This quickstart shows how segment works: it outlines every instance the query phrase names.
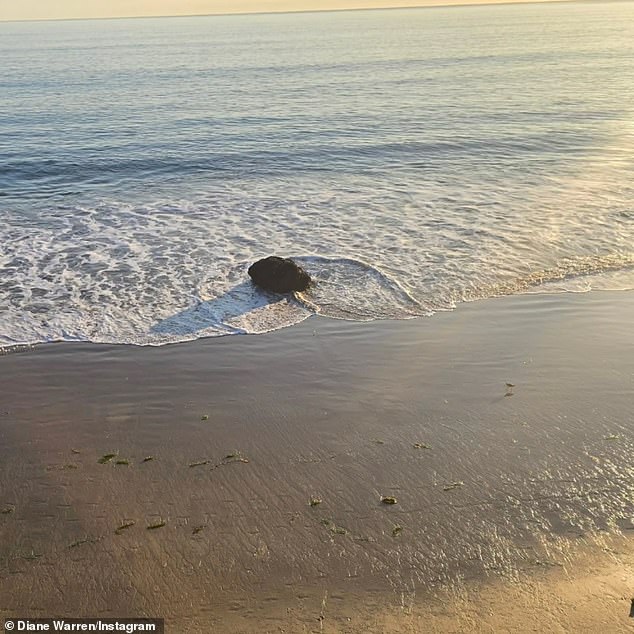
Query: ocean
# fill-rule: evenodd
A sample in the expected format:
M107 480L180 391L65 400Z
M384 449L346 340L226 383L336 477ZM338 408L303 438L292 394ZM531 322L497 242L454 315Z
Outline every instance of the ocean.
M355 320L400 319L432 315L465 302L518 293L633 289L634 281L634 2L572 2L567 3L175 18L0 23L0 343L2 347L64 340L157 345L219 335L265 332L293 324L313 314ZM290 298L270 295L253 288L245 271L254 260L272 254L296 258L316 280L310 291Z

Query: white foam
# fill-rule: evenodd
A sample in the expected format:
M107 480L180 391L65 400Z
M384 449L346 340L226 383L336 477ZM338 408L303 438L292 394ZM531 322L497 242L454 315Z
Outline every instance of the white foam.
M593 188L540 190L529 199L512 201L507 192L487 193L475 187L446 198L446 188L439 187L413 191L404 207L402 195L379 188L370 178L357 182L357 190L329 192L320 189L320 181L303 181L300 195L290 194L288 184L262 182L248 196L230 183L222 190L190 200L168 200L136 205L104 200L89 206L42 208L35 223L19 223L7 210L0 210L0 221L6 227L0 247L0 345L11 345L64 340L155 345L228 334L265 332L297 323L313 313L339 318L361 320L410 318L452 308L461 301L517 292L584 290L595 288L634 288L634 255L631 251L632 221L623 195L609 206L591 205ZM251 286L246 270L251 262L272 253L296 258L316 280L310 291L291 299L264 294ZM576 213L567 208L549 211L554 200L577 204ZM515 208L502 209L503 200L515 202Z

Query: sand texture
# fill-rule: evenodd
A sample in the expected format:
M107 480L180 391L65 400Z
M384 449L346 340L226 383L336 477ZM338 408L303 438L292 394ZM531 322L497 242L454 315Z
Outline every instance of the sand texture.
M528 296L474 303L429 319L397 322L355 323L315 318L293 328L261 336L230 337L159 348L143 348L73 344L48 345L0 356L3 384L0 423L0 616L163 616L173 632L631 632L630 603L634 597L633 552L628 536L634 532L634 389L634 293L595 293L586 295Z

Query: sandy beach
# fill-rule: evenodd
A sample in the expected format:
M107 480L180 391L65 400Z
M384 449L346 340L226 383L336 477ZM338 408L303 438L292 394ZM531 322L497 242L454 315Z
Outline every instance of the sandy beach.
M0 471L0 632L11 618L163 618L169 634L625 633L634 631L634 102L634 2L449 0L408 7L391 0L126 0L0 2Z
M630 604L634 597L633 484L634 292L596 292L585 294L529 295L474 302L427 319L356 323L314 317L294 327L264 335L217 338L157 348L64 343L38 346L0 356L3 383L0 417L0 616L164 616L169 632L631 632Z

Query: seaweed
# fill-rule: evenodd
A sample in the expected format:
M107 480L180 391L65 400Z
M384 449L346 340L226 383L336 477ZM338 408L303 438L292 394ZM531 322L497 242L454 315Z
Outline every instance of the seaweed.
M375 543L376 541L375 537L369 536L356 536L358 537L353 537L353 541L357 542L358 543Z
M201 421L205 421L209 420L209 416L205 414L206 415L201 416Z
M391 496L381 496L380 500L383 504L392 505L397 504L398 502L396 498Z
M189 468L206 465L210 463L210 460L206 459L206 460L191 462L193 463L189 463Z
M161 520L153 524L147 526L147 530L153 530L161 528L165 526L166 526L167 522L163 520Z
M72 549L77 547L88 543L93 544L99 541L99 538L94 538L84 537L86 538L79 539L75 541L68 545L68 549Z
M401 534L401 533L403 529L400 525L395 525L392 530L392 534L395 538L396 537Z
M243 457L240 451L235 451L226 455L224 458L225 461L243 461L248 462L248 460Z
M311 497L309 501L309 505L312 507L316 506L322 503L322 499L313 497Z
M126 466L130 464L129 460L125 459L118 459L117 461L116 459L115 465L124 465Z
M125 522L115 529L115 534L119 535L125 530L135 525L137 523L133 520L131 520Z
M460 481L456 481L446 485L443 487L443 491L449 491L463 486L464 482Z
M250 461L242 455L240 451L235 451L230 453L225 456L220 464L215 466L220 466L223 464L228 464L234 462L238 462L247 463Z
M245 457L238 451L234 451L224 456L224 458L219 462L211 465L211 470L217 469L222 466L237 462L244 463L248 463L249 459ZM211 463L211 460L207 459L206 460L198 461L190 463L189 466L193 467L206 465Z
M45 468L48 472L56 470L62 471L67 470L75 470L79 468L77 464L71 463L65 464L55 464L47 465Z
M337 525L328 518L324 518L321 520L321 524L328 528L331 533L335 534L344 535L348 533L347 529L343 527Z
M155 457L151 455L150 456L146 456L142 461L142 463L144 463L155 460Z
M101 458L99 458L97 462L100 464L104 464L108 463L119 454L115 453L106 453L108 454L104 454Z

